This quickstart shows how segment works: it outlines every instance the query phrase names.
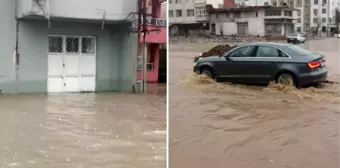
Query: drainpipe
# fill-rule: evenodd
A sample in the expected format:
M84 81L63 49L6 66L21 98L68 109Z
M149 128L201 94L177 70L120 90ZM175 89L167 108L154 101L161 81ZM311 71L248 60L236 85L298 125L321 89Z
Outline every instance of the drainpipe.
M17 14L18 10L17 12L18 0L16 0L15 3L15 11L14 9L15 13L16 27L16 35L15 35L16 37L14 53L13 57L15 66L15 86L16 92L19 92L19 74L18 76L19 70L19 43L18 45L19 37L19 20Z

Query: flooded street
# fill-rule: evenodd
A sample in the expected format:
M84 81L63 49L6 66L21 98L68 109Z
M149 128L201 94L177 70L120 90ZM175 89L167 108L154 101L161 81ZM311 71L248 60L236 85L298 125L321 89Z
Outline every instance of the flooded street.
M205 168L209 167L218 168L265 168L317 168L321 167L334 168L339 168L339 110L340 95L339 84L324 84L322 88L305 88L301 89L287 88L275 85L265 86L250 86L235 84L228 84L216 83L200 77L192 75L193 57L211 48L217 44L170 44L169 65L170 72L169 87L169 120L170 146L169 159L170 166L175 168L186 167ZM327 66L329 67L329 80L339 81L340 64L340 44L338 39L333 38L306 42L300 46L319 53L325 54Z
M164 85L158 85L151 88L148 95L138 94L108 93L90 94L36 95L0 95L0 168L14 167L31 168L97 168L148 168L152 167L157 168L164 168L166 164L166 99L165 92L166 90Z

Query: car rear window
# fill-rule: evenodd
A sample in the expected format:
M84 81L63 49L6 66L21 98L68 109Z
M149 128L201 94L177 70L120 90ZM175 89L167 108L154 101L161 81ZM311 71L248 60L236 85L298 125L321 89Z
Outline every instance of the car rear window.
M306 55L311 54L313 53L300 47L295 45L294 45L287 47L300 55Z

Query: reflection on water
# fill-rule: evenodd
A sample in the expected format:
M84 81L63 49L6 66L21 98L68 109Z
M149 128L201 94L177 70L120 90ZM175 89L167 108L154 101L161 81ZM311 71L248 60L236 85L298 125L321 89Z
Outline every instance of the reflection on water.
M43 167L68 167L73 168L98 167L103 168L122 167L131 168L138 167L143 168L156 167L165 167L165 130L166 126L165 95L165 91L160 92L166 88L158 85L156 91L146 95L130 94L105 93L99 94L82 94L44 95L1 95L0 100L0 167L30 167L34 168Z

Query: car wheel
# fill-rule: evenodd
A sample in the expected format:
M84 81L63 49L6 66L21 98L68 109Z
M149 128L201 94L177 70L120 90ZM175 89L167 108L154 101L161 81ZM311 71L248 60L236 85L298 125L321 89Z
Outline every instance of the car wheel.
M201 71L201 73L199 74L204 75L205 75L213 79L215 79L215 76L211 69L205 68Z
M293 76L291 74L287 73L282 73L284 74L281 74L277 77L276 82L279 84L287 86L295 86L295 82Z

